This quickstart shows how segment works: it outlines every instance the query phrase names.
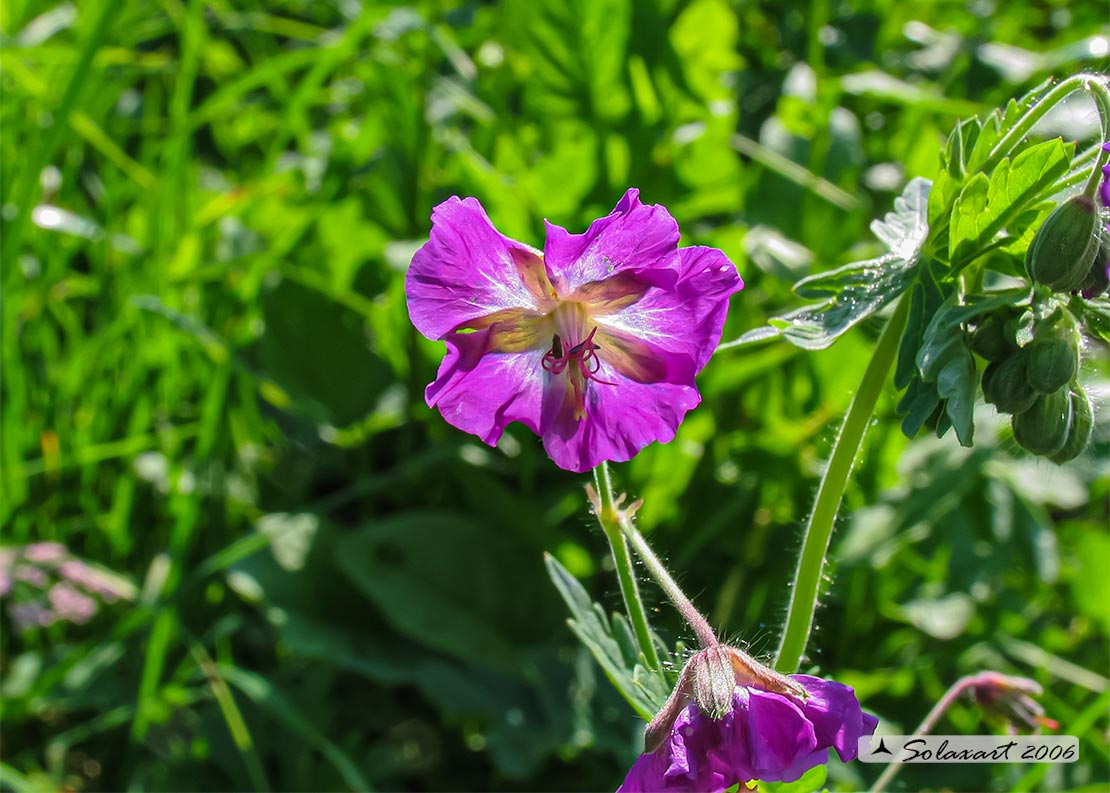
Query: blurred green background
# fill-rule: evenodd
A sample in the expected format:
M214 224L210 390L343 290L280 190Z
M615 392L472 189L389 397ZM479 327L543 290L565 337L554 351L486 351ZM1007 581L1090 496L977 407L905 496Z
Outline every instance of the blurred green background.
M44 597L28 562L0 600L1 788L16 790L603 790L615 787L638 752L642 725L573 638L541 557L551 551L607 608L620 609L619 592L577 477L554 468L534 436L514 425L496 450L452 429L422 401L444 347L418 337L406 317L402 273L428 232L431 207L452 194L478 196L502 232L540 245L543 218L580 231L632 186L676 215L687 243L720 246L736 263L748 287L733 300L726 341L792 304L791 282L878 249L867 227L912 176L933 177L942 140L958 118L988 110L1049 77L1106 65L1107 4L1042 0L924 3L530 0L401 3L200 1L43 3L2 0L0 60L3 278L1 523L10 568L24 544L56 540L108 581L96 613L28 627L25 608ZM957 676L989 667L1039 680L1047 713L1081 741L1079 763L1063 766L921 766L902 773L898 789L1003 790L1106 789L1110 593L1105 412L1089 455L1063 468L1023 456L985 407L975 447L901 436L888 392L847 495L810 657L811 668L854 685L867 707L908 733ZM828 351L807 354L781 343L719 353L699 379L705 399L673 441L615 469L620 487L645 500L641 526L721 632L764 657L775 645L800 531L837 423L865 366L876 329L867 323ZM1090 346L1082 378L1102 405L1108 391L1104 349ZM657 631L670 641L689 637L655 588L647 587ZM939 732L992 730L978 706L960 704ZM879 766L831 767L830 786L860 790ZM1078 112L1062 134L1094 136L1094 114Z

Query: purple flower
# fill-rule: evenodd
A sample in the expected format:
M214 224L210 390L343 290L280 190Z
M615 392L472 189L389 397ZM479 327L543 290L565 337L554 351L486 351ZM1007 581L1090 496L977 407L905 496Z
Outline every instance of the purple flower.
M61 577L83 588L89 592L101 596L105 602L113 602L120 599L131 599L134 595L134 587L115 576L93 567L78 559L70 559L59 565L58 572Z
M57 562L65 558L67 554L67 550L62 544L55 542L40 542L25 546L23 553L24 558L29 561L37 563L52 563Z
M0 598L10 592L12 585L12 569L16 556L14 549L10 548L0 548Z
M1058 722L1045 716L1045 710L1035 698L1043 695L1043 688L1035 681L1027 678L1005 675L990 670L962 679L957 685L969 688L974 699L985 711L1004 720L1010 732L1015 732L1019 728L1035 731L1042 727L1054 730L1059 728Z
M454 197L435 207L430 240L414 256L405 280L409 311L413 324L426 337L447 342L447 354L425 395L428 405L438 408L448 422L494 446L509 423L517 420L542 437L546 452L562 468L582 473L604 460L626 461L652 441L670 442L686 412L701 401L694 380L719 342L730 296L744 286L733 265L719 250L703 247L678 248L678 225L663 206L641 204L636 189L630 189L610 214L593 222L584 234L574 234L549 223L543 252L499 234L476 199Z
M56 615L40 601L36 600L31 602L14 604L10 607L10 614L14 624L20 630L26 630L32 627L45 627L54 623L57 619Z
M1083 294L1085 298L1096 296L1105 291L1110 282L1110 260L1096 262L1093 282ZM1104 210L1110 209L1110 161L1102 166L1103 177L1100 187L1100 197ZM1110 142L1105 142L1102 147L1104 151L1110 152ZM1105 233L1110 236L1110 222L1105 228ZM1106 251L1106 244L1104 239L1102 251Z
M80 624L87 622L97 611L97 602L69 584L64 582L55 584L48 592L49 602L59 619Z
M37 588L43 589L47 586L49 579L45 571L33 565L19 565L14 568L13 579L26 582Z
M1110 161L1102 166L1103 179L1100 188L1100 195L1102 203L1104 207L1110 207ZM1110 152L1110 141L1103 144L1102 149L1107 152Z
M780 676L734 648L718 647L702 651L688 664L671 699L648 728L649 746L661 737L660 746L639 756L618 791L696 791L703 793L722 791L738 783L743 786L749 781L788 782L796 780L810 768L827 763L830 747L846 762L856 759L858 738L873 734L878 719L862 711L852 687L806 675ZM727 681L734 686L730 702L726 700L723 714L713 718L723 663ZM704 675L699 680L698 658L709 656ZM654 739L651 732L666 729L671 718L668 732ZM676 716L667 712L681 706Z

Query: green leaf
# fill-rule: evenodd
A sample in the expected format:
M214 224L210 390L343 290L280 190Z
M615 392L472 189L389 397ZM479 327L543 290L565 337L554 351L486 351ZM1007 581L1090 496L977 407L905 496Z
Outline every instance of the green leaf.
M460 659L510 672L518 668L523 644L540 642L546 606L537 600L536 589L528 585L529 573L518 562L527 552L509 534L487 530L455 513L411 511L383 519L344 536L335 543L334 556L340 569L361 593L371 600L399 633ZM457 563L460 546L483 549L464 566Z
M935 412L940 400L935 383L926 383L918 377L911 381L897 406L898 414L903 415L902 432L906 437L913 438L921 428Z
M927 216L930 227L935 228L947 226L953 201L959 193L966 179L966 156L972 145L979 139L981 126L976 119L966 119L959 122L949 135L945 149L941 154L941 168L929 196Z
M940 398L946 400L945 407L946 413L961 445L967 447L972 446L973 434L973 412L977 390L978 380L974 358L965 343L961 350L955 353L939 374L937 381L937 392ZM938 427L938 435L944 435Z
M949 259L954 265L975 255L1014 219L1025 210L1030 202L1067 172L1074 152L1074 144L1066 144L1059 138L1031 146L1012 159L1003 159L994 170L989 179L982 173L976 174L962 190L953 207L949 232Z
M772 783L759 781L756 789L761 793L814 793L825 788L827 776L827 765L818 765L808 770L799 778L792 782L776 782Z
M894 211L886 214L882 220L875 219L870 226L872 231L888 248L895 256L908 261L915 257L929 234L928 214L928 205L932 184L929 180L918 177L911 180L903 190L902 194L894 200Z
M945 305L935 313L923 336L922 343L917 355L917 365L923 379L927 382L936 381L941 371L958 352L959 345L963 343L964 336L961 326L972 319L1002 307L1028 305L1029 291L1024 289L1014 289L994 294L967 304L959 304L957 294L951 295Z
M950 234L950 220L956 198L966 186L969 174L980 175L990 155L1003 136L1040 98L1052 84L1048 81L1024 96L1020 101L1009 101L1004 114L995 109L982 123L975 119L966 119L958 123L949 136L945 150L941 156L941 168L929 197L928 218L938 248L950 249L947 244Z
M530 79L526 83L526 104L540 115L552 117L571 116L617 120L626 115L631 106L631 98L623 77L630 30L631 6L628 0L604 0L600 2L545 0L541 2L509 3L506 11L511 35L526 43L529 55L526 61L531 69Z
M927 330L948 298L955 290L955 281L942 278L943 266L934 260L926 260L918 270L919 276L912 292L909 323L901 341L895 377L895 387L905 387L906 391L897 407L897 412L903 416L902 433L913 438L935 413L942 400L934 380L923 378L917 364ZM947 414L942 414L937 420L937 431L942 434L948 429Z
M990 180L984 173L978 173L965 185L954 202L949 221L949 260L955 262L955 251L973 247L979 239L982 232L990 187Z
M814 299L824 298L824 302L792 311L769 320L770 328L757 328L740 337L738 344L750 343L780 336L801 348L814 350L827 348L847 331L891 302L913 283L921 247L928 235L926 216L930 181L916 177L906 187L903 193L894 203L894 211L873 222L871 229L890 248L890 253L875 259L850 263L832 271L811 276L798 282L794 288L799 296Z
M993 110L981 125L981 131L974 143L966 152L965 166L969 172L979 171L987 161L992 151L1008 130L1014 126L1020 117L1026 114L1052 86L1052 80L1047 80L1017 100L1011 99L1007 104L1003 113L998 110Z
M799 282L795 289L803 296L813 296L823 293L836 295L830 299L815 306L802 308L772 319L768 322L784 338L800 348L814 350L827 348L846 332L863 320L880 310L903 292L912 281L912 264L892 255L877 259L852 263L829 273ZM758 340L748 334L741 341Z
M385 387L392 379L392 372L388 365L372 352L363 325L363 318L320 292L288 279L284 279L275 286L262 292L261 300L265 331L259 341L258 352L262 368L318 422L343 426L366 416L372 410Z
M936 272L941 266L933 260L925 260L919 268L917 282L913 285L910 297L910 307L906 329L901 340L894 379L894 383L897 388L906 388L912 379L918 376L916 359L926 328L953 288L951 284L944 284Z
M356 763L334 743L317 729L294 705L291 701L265 678L252 672L230 664L220 664L218 670L227 682L239 689L261 708L269 713L323 754L341 776L346 784L353 790L363 791L372 789Z
M1110 299L1100 298L1086 300L1080 297L1076 296L1071 298L1068 305L1069 310L1080 319L1088 333L1110 343Z
M614 617L613 624L622 630L614 631L602 607L593 602L581 584L550 554L545 554L545 562L549 576L573 615L567 622L580 641L587 647L611 682L634 709L646 720L650 720L661 708L670 692L670 684L662 671L648 669L641 664L642 658L636 649L626 622L619 616Z

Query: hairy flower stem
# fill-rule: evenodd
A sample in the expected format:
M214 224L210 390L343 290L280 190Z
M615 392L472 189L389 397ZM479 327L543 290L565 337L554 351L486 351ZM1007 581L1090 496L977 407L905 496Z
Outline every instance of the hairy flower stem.
M902 297L882 334L847 413L819 487L815 504L805 530L803 544L792 586L786 622L774 665L777 670L785 674L796 672L808 642L817 603L822 572L836 518L850 472L873 414L881 390L895 359L908 314L909 300Z
M1040 693L1040 687L1032 680L1005 676L998 673L988 671L962 677L954 683L928 713L914 732L913 736L923 736L929 734L946 711L967 690L981 687L996 690ZM885 790L902 768L902 763L896 762L888 765L870 788L871 793Z
M628 509L618 513L620 527L649 572L664 591L675 607L695 632L702 647L709 648L718 646L719 642L709 623L697 610L669 573L663 564L654 553L641 533L636 529L632 519L638 502Z
M979 675L968 675L955 682L929 712L914 732L913 736L922 736L929 733L943 714L963 693L966 689L974 685ZM888 765L870 788L871 793L876 793L887 789L889 784L902 769L902 762L893 762Z
M612 482L607 464L603 461L593 472L597 492L591 495L597 518L608 540L627 613L641 651L648 666L653 669L660 669L660 660L652 639L644 606L632 568L632 560L620 526L621 513L614 498Z
M1099 94L1106 95L1106 77L1092 73L1082 73L1061 81L1036 102L1009 130L997 143L980 169L984 172L989 172L1017 146L1030 132L1035 125L1039 121L1055 106L1074 92L1083 90L1091 92L1100 106L1100 113L1103 112Z

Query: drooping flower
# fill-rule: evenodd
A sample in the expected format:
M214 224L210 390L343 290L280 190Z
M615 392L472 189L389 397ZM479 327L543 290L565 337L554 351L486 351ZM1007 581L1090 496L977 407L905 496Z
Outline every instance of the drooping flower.
M775 673L734 648L719 646L700 651L687 663L673 695L647 729L648 749L634 764L619 789L628 793L655 791L693 791L711 793L756 780L767 782L791 782L801 777L808 769L827 763L830 747L846 762L856 758L858 738L873 734L878 719L862 711L852 688L836 682L801 674L785 676Z
M969 689L974 700L991 716L1003 720L1011 733L1021 729L1035 731L1041 728L1058 729L1059 723L1045 716L1044 707L1035 699L1043 694L1043 688L1035 681L1028 678L1006 675L990 670L963 679L957 684Z
M404 284L410 316L417 329L428 338L447 342L447 354L424 397L453 425L494 446L509 423L518 421L542 437L546 452L562 468L582 473L603 461L626 461L651 442L670 442L685 414L701 401L694 381L720 340L730 296L744 286L733 265L721 251L705 247L678 248L679 226L663 206L641 204L636 189L630 189L610 214L593 222L584 234L573 234L549 222L543 252L498 233L477 199L454 197L435 207L430 240L414 256Z

